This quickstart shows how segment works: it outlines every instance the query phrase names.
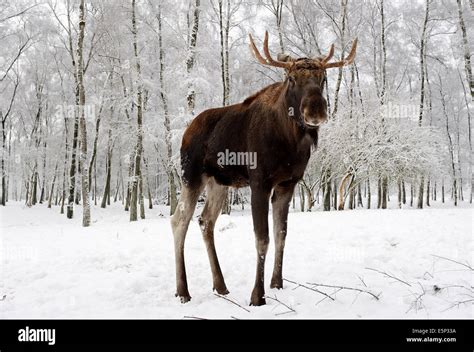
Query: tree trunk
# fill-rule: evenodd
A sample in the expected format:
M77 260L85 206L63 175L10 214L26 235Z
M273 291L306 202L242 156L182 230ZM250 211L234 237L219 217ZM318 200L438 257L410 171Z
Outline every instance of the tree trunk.
M68 142L68 128L67 121L68 121L66 117L64 117L65 129L65 143L64 158L63 175L62 190L61 201L60 214L64 214L64 207L66 196L66 188L67 170L69 145Z
M423 203L424 185L424 176L422 175L421 177L419 189L418 195L417 208L419 209L423 209Z
M74 110L74 119L73 134L71 154L71 162L69 172L69 191L67 209L66 214L67 218L71 219L73 218L73 214L76 186L76 174L77 152L78 141L79 127L79 118L78 113L76 107ZM69 51L71 56L72 64L72 68L75 84L75 106L77 107L79 104L79 88L76 65L76 61L72 44L72 38L71 21L68 10L69 42Z
M442 181L442 188L441 190L442 200L443 205L445 201L445 191L444 182L444 178Z
M457 179L456 171L454 155L454 147L452 139L450 133L449 122L449 118L446 107L446 102L444 94L441 76L438 76L439 80L439 86L441 101L443 109L443 113L445 118L445 123L446 131L448 142L448 147L450 155L451 160L451 167L453 183L453 187L452 189L453 193L453 197L455 206L457 206L457 184L456 177ZM444 189L444 183L442 188ZM444 192L443 190L443 196ZM443 199L444 200L444 195Z
M398 189L398 206L401 210L402 206L402 190L401 183L400 179L397 183Z
M341 53L341 58L345 57L344 56L345 36L346 26L347 8L347 4L348 0L340 0L340 35L342 52ZM334 95L334 100L332 113L329 115L333 118L335 118L338 110L339 93L342 81L343 71L342 66L338 70L338 75Z
M48 208L51 208L52 204L52 200L54 192L55 184L57 175L58 167L58 162L56 162L55 171L54 170L53 180L52 178L50 193L48 201Z
M420 86L421 84L420 93L419 114L419 118L418 122L420 127L422 124L424 110L425 90L425 65L424 63L426 59L426 36L427 26L429 19L429 7L431 0L425 0L425 14L420 42Z
M41 205L44 201L45 199L46 175L46 167L47 163L46 158L46 149L47 145L45 140L43 143L43 162L42 166L43 176L41 184L41 189L39 202Z
M159 82L160 86L160 97L164 114L165 139L166 149L167 149L165 169L168 177L168 197L170 208L170 215L174 214L177 204L176 184L174 179L172 159L173 152L172 151L170 113L169 115L168 100L166 94L165 95L166 90L164 78L165 70L164 53L162 29L162 21L161 2L158 5L158 11L156 15L158 26L158 38L159 54L160 76Z
M367 182L367 209L371 209L371 191L370 184L370 180L368 177Z
M406 191L405 184L404 180L401 181L402 193L402 203L405 204L406 204Z
M2 125L2 153L1 168L2 188L1 205L5 206L6 204L6 197L7 192L6 181L5 158L6 142L6 133L5 124L6 120L3 116L2 112L0 110L0 114Z
M136 9L135 5L136 1L132 0L132 23L133 45L134 55L136 63L135 65L137 76L137 141L135 149L134 162L134 170L130 202L130 221L138 221L137 207L140 200L140 207L141 215L145 216L142 213L142 198L139 193L139 188L141 181L141 164L143 144L142 114L143 104L142 98L143 90L141 76L141 70L138 50L136 16Z
M331 173L330 169L327 169L325 173L323 181L324 181L324 185L323 206L323 210L326 211L330 211L331 205L331 182L330 177L331 179Z
M145 211L144 200L143 181L143 176L141 173L139 176L139 195L140 213L140 217L141 219L145 219Z
M426 205L429 206L430 206L430 179L429 176L427 180L426 195Z
M361 184L359 183L357 187L357 206L363 207L362 192L361 188Z
M101 202L101 208L106 208L106 204L110 205L110 198L111 178L111 153L110 148L109 150L106 157L106 180L103 194Z
M151 189L149 179L149 170L147 158L143 157L143 160L145 168L145 176L147 188L148 206L149 209L153 209L153 204L152 200Z
M382 179L381 192L382 190L382 197L381 208L383 209L387 209L388 193L388 178L387 176L383 176Z
M81 177L82 185L82 194L83 216L82 226L86 227L90 226L91 219L89 193L89 178L87 160L87 130L85 116L85 92L83 76L84 76L83 59L83 47L85 24L85 0L81 0L79 8L79 32L78 39L77 58L78 56L77 72L79 88L79 116L81 139L81 150L80 157L82 169Z
M421 36L420 43L420 50L419 54L420 62L420 92L419 113L418 124L421 128L423 120L425 99L425 74L426 46L427 36L426 38L427 26L429 19L429 7L431 0L425 0L425 14L423 23ZM423 206L424 182L424 175L421 175L420 184L418 194L417 208L422 210Z
M37 203L37 193L38 177L37 166L35 166L35 170L32 177L33 179L33 186L31 198L31 205L36 205Z
M457 0L458 10L459 21L463 40L462 40L464 52L464 63L466 75L467 82L470 87L470 91L472 100L474 101L474 82L472 78L471 56L470 49L469 41L468 40L466 27L464 22L462 4L462 0ZM471 5L472 7L472 0Z
M200 5L200 0L193 0L194 4L194 8L192 25L190 29L189 43L188 52L188 56L186 62L186 66L188 77L189 79L193 70L195 59L195 52L199 27ZM195 91L194 84L190 82L188 85L187 101L188 111L191 115L194 115L195 103Z
M30 206L29 201L30 186L30 182L29 181L25 181L26 185L25 186L25 204L26 206Z
M132 186L133 185L132 181L134 177L134 159L133 152L130 156L129 161L128 174L127 187L125 199L125 211L129 211L130 207L131 198Z
M377 204L377 208L380 209L382 205L382 185L381 176L379 176L377 180L377 196L378 200Z
M105 89L112 74L111 71L107 76L105 81L104 83L102 95L100 100L99 109L98 113L97 113L95 129L95 133L91 158L89 164L89 172L88 176L89 184L90 186L92 183L92 170L95 165L96 161L97 153L97 148L99 136L100 126L103 108L104 106L104 95Z

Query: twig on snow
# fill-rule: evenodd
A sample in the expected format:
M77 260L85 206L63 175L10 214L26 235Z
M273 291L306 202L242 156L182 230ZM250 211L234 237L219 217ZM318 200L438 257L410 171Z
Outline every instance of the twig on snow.
M275 314L276 316L290 313L296 313L296 311L290 306L279 300L275 294L275 297L265 296L267 298L271 300L275 301L281 305L282 305L288 309L288 311L283 312Z
M312 288L300 283L286 279L282 279L285 281L298 285L297 287L302 287L309 290L316 292L325 296L333 301L335 300L334 298L324 292L321 291L314 288Z
M363 281L363 277L362 279L359 275L357 275L359 279L366 288L367 286L364 280Z
M195 316L183 316L183 319L187 319L202 320L207 320L209 319Z
M391 278L404 284L410 287L412 287L412 285L407 282L400 279L394 276L383 271L378 270L373 268L368 268L367 266L366 270L369 270L377 272L387 277Z
M465 304L472 302L474 303L474 298L471 299L462 301L460 301L455 303L451 305L451 306L441 312L444 312L451 309L455 307L459 307L460 305Z
M367 290L363 290L361 289L343 286L333 285L329 285L317 283L313 283L307 282L308 285L318 286L323 287L334 288L342 290L351 290L356 291L361 293L365 293L370 295L376 299L377 300L379 300L379 296Z
M316 305L318 305L326 299L329 297L324 297L314 305L318 306ZM340 291L342 290L340 289L339 289L335 291L331 294L335 295Z
M247 309L238 303L224 296L218 294L214 294L214 295L227 301L239 307L247 312L251 313L249 312L251 311Z
M412 302L409 309L404 313L406 314L412 310L414 308L416 313L420 309L425 309L426 311L426 308L423 303L423 301L422 299L426 292L423 286L418 282L418 284L421 288L422 292L420 294L412 293L415 297L415 301Z
M463 263L449 258L432 254L432 256L437 258L452 262L458 264L467 268L472 271L474 271L474 268L468 263Z
M464 289L472 293L474 293L474 289L472 287L468 287L463 285L456 285L452 284L454 285L448 285L440 287L436 285L434 287L434 291L437 292L438 292L444 289L453 288L459 288Z

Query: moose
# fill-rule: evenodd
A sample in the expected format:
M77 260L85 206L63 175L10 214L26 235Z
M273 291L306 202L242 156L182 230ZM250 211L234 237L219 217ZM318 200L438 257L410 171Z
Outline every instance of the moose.
M355 38L347 58L331 62L334 52L333 44L326 57L294 59L288 55L278 55L277 60L273 59L268 48L268 32L265 32L263 48L266 59L259 52L250 33L250 47L255 57L261 64L284 69L286 73L285 80L268 86L235 105L206 110L193 119L184 133L180 150L182 171L182 189L176 210L171 219L171 225L174 238L177 294L183 304L191 300L187 284L184 255L185 237L199 197L205 188L207 197L199 222L209 259L213 280L213 289L223 296L229 293L219 264L214 242L214 226L227 197L229 187L251 187L251 211L256 242L257 260L255 283L249 304L255 306L265 305L264 274L264 265L269 243L269 227L268 223L269 203L271 198L275 249L274 268L270 288L283 289L282 268L289 206L296 185L303 175L309 159L312 147L317 145L319 126L327 121L327 103L323 95L327 68L338 68L351 64L355 58L357 43ZM259 163L252 169L247 165L223 165L217 161L217 155L226 150L237 152L257 153Z

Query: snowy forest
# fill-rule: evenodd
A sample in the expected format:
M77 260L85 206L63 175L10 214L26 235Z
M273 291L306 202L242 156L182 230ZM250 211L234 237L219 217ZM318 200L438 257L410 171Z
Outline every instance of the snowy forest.
M29 206L46 203L72 219L75 206L84 206L84 226L90 223L90 202L105 207L112 202L121 202L133 221L146 216L146 208L152 209L154 204L168 204L172 214L180 187L179 150L182 132L194 115L204 109L239 102L265 85L282 79L282 72L259 65L248 50L248 32L262 38L265 29L274 34L271 49L301 57L321 56L333 42L342 56L356 36L359 40L356 64L327 74L327 97L330 123L324 127L319 146L297 191L299 211L310 211L319 203L324 210L338 209L338 188L344 179L342 207L386 208L389 201L420 208L428 206L433 199L448 203L472 202L471 154L472 148L470 105L473 97L468 31L473 12L460 1L391 2L369 1L354 3L330 1L193 1L137 2L97 1L82 4L72 1L4 2L1 9L2 45L1 65L2 169L2 206L10 200L23 201ZM246 206L246 192L229 191L228 213L232 206Z
M59 224L64 231L82 237L84 227L106 230L107 226L118 226L110 236L119 239L120 225L131 232L141 224L139 236L159 231L144 221L160 221L160 231L170 233L169 218L176 209L181 187L180 147L183 133L194 117L206 109L235 104L272 83L284 80L284 71L259 64L249 48L249 33L261 48L265 31L269 31L269 49L275 57L281 53L310 58L326 55L333 43L337 60L347 56L355 37L359 40L354 64L327 71L324 94L327 100L329 121L320 128L318 147L314 149L303 179L298 183L290 208L289 241L297 241L297 229L291 230L292 214L299 214L294 227L307 225L324 218L329 232L340 221L353 224L359 213L366 225L387 222L384 237L394 249L398 242L389 226L400 226L398 214L407 213L406 228L437 228L440 240L427 253L465 263L473 243L468 238L470 212L454 212L471 206L473 196L472 155L472 105L474 97L471 58L474 7L467 0L352 0L2 0L0 7L0 111L2 135L1 182L2 222L15 226L24 222ZM246 233L251 242L250 189L229 189L220 232ZM10 246L3 254L10 262L25 257L42 258L41 239L29 237L32 242ZM460 316L466 316L473 301L472 296L449 301L448 312L465 307ZM424 309L420 296L428 295L426 287L405 304L411 313ZM460 235L446 254L434 251L449 238L447 230ZM31 312L10 311L6 316L49 316L50 309ZM349 250L338 257L358 260L370 254L366 247L363 254ZM79 293L72 304L67 298L59 313L81 305ZM128 292L148 293L140 279ZM15 284L2 286L7 302ZM172 283L167 283L166 295L172 296ZM133 249L124 249L126 258L133 256ZM254 245L247 241L252 262ZM78 237L70 246L82 248ZM456 214L454 218L442 217L442 212ZM4 227L4 246L10 240ZM385 272L380 268L369 273L375 275ZM428 233L416 246L426 244ZM145 309L133 316L146 316ZM204 308L192 314L206 314ZM415 292L419 285L410 283Z

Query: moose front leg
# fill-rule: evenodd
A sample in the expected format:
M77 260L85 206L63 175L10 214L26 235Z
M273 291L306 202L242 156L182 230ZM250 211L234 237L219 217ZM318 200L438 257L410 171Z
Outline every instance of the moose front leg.
M283 256L287 231L287 220L290 201L291 201L296 183L290 183L276 186L273 193L272 200L272 208L274 232L275 250L275 259L273 273L270 288L283 289L282 269L283 265Z
M268 221L269 199L271 190L265 190L252 188L251 203L255 237L256 239L257 261L256 275L255 284L251 296L250 305L254 306L258 306L266 304L264 286L264 271L265 259L268 248L269 238Z

